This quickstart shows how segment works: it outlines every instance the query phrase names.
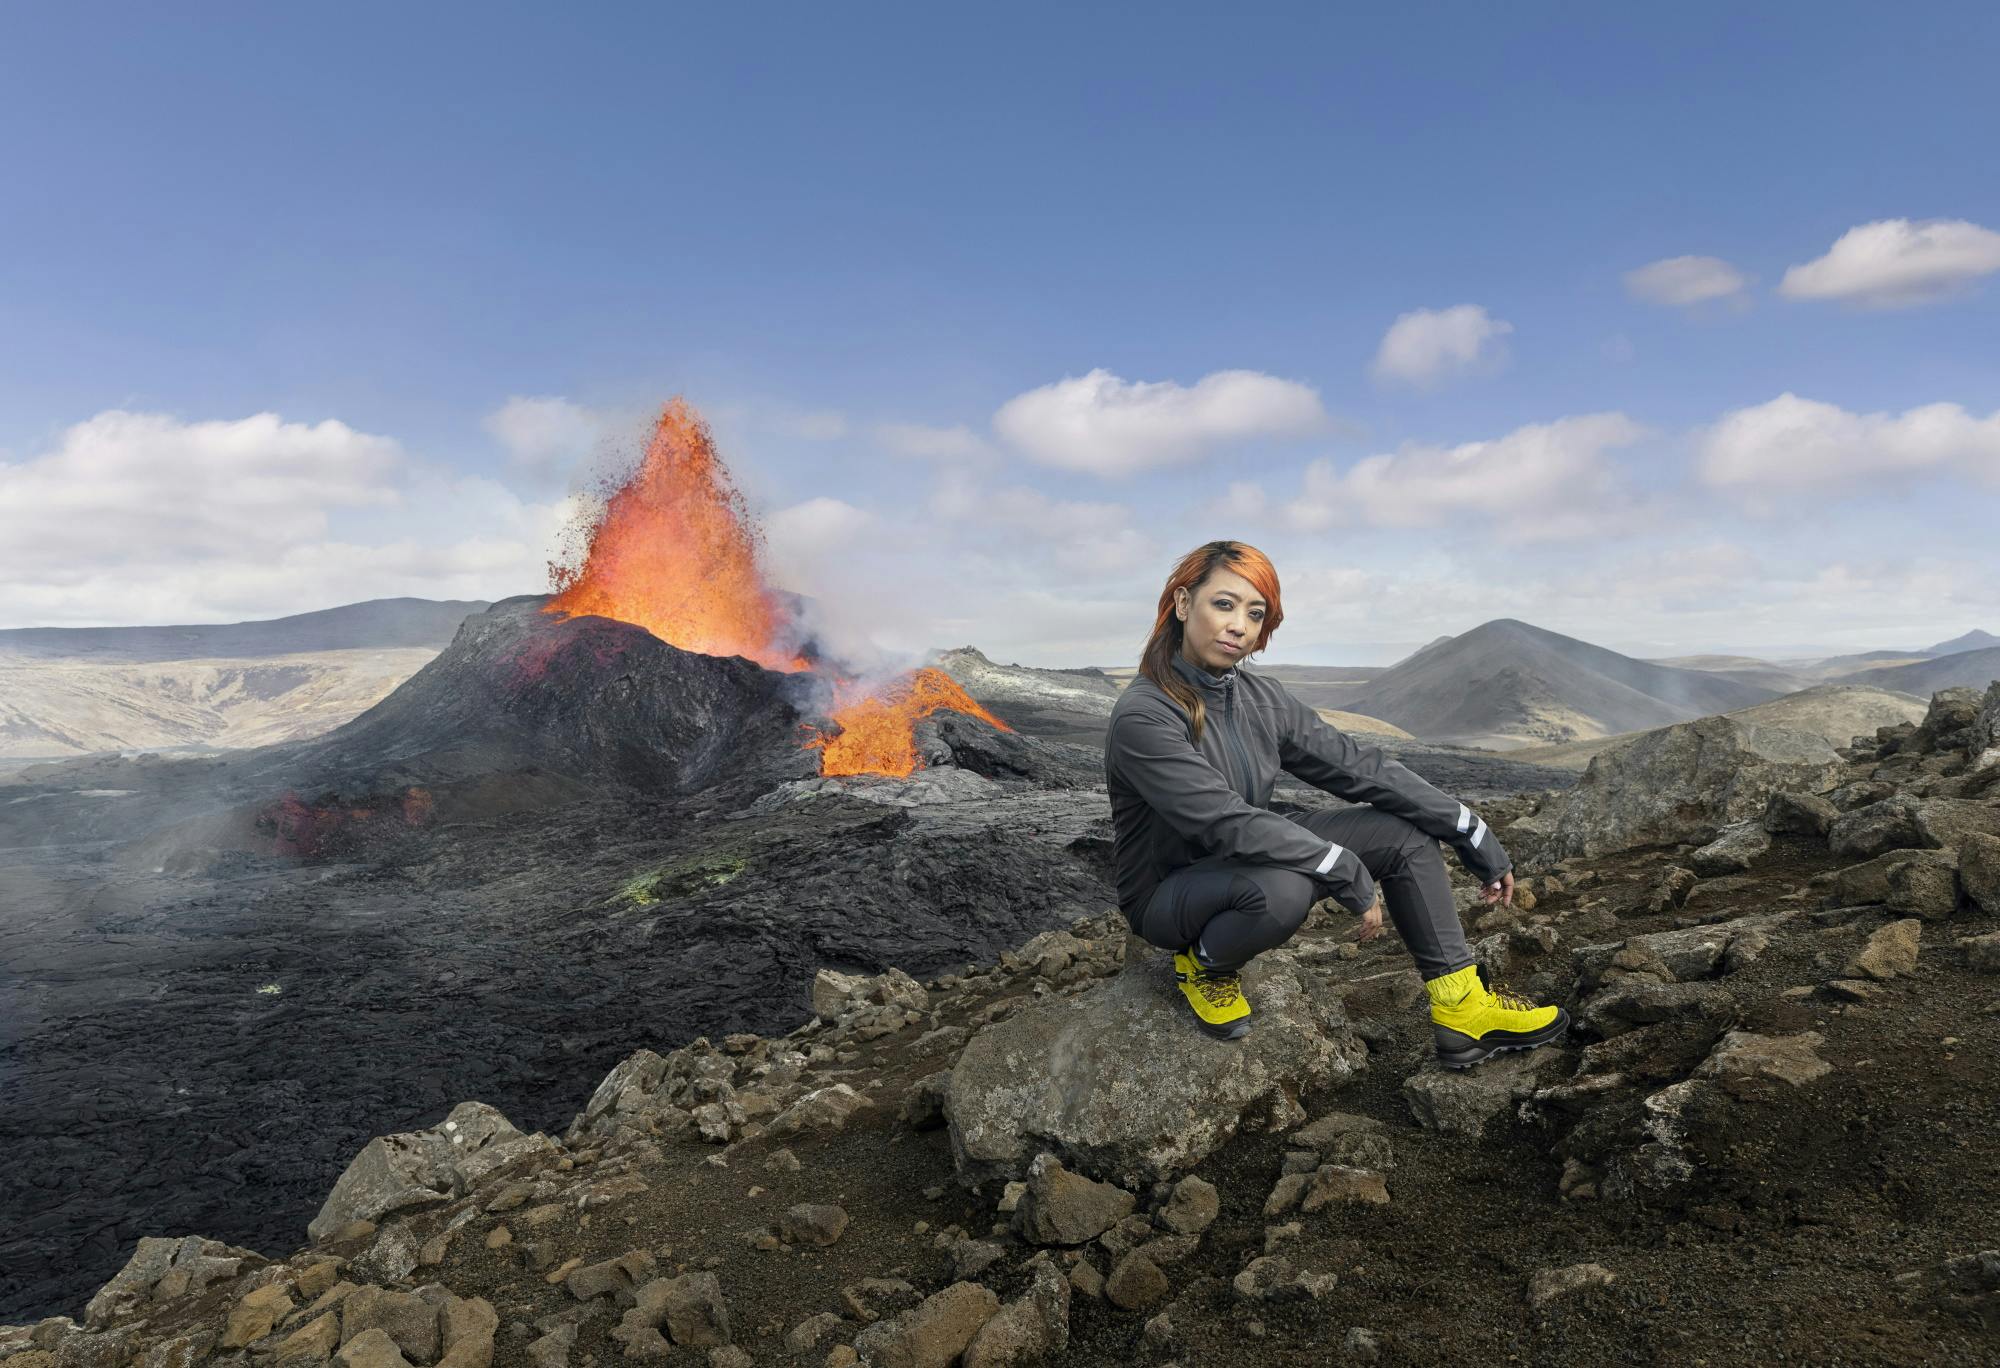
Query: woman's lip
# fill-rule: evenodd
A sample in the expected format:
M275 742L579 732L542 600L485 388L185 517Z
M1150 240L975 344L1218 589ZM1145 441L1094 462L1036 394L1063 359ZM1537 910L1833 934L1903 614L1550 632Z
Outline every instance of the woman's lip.
M1241 648L1230 643L1224 642L1217 643L1224 649L1233 652L1240 652Z

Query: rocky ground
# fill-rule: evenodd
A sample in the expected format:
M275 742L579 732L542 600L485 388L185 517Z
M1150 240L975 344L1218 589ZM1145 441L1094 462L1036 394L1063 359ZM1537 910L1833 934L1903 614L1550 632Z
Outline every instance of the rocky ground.
M1558 797L1491 802L1483 809L1521 861L1521 906L1465 912L1489 968L1574 1013L1568 1042L1452 1074L1433 1067L1418 978L1394 937L1363 944L1328 907L1247 980L1258 1023L1247 1042L1215 1043L1190 1028L1153 955L1133 952L1115 918L1093 914L952 972L811 975L811 1020L782 1034L720 1033L618 1062L560 1132L523 1134L480 1097L430 1129L371 1140L326 1194L305 1246L276 1258L189 1233L144 1240L81 1314L0 1330L6 1368L88 1365L607 1365L626 1362L950 1365L1487 1361L1560 1364L1988 1364L2000 1357L2000 1171L1991 1142L2000 1113L2000 692L1939 694L1926 716L1834 753L1698 723Z
M918 725L928 767L907 778L820 779L778 691L797 681L683 651L604 618L555 622L518 599L469 618L450 649L382 706L324 739L197 761L107 757L41 767L0 785L0 1147L31 1161L0 1167L0 1321L76 1308L124 1263L140 1236L190 1229L244 1247L289 1248L349 1159L371 1136L429 1126L465 1097L478 1097L528 1129L561 1127L619 1058L737 1031L784 1033L804 1018L816 970L944 972L1111 907L1110 836L1097 738L1116 689L1094 673L998 667L967 650L945 660L1016 729L1006 733L951 712ZM1413 749L1404 758L1435 782L1470 798L1570 782L1570 776L1471 753ZM644 790L618 783L642 753L660 768ZM1279 800L1333 801L1287 783Z

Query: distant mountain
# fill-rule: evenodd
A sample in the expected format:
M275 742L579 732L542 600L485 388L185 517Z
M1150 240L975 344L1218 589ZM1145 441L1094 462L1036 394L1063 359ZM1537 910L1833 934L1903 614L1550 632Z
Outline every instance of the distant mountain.
M1781 691L1699 671L1652 664L1512 619L1500 619L1428 647L1369 682L1367 688L1340 706L1393 723L1426 740L1509 745L1575 740L1649 728L1754 704L1780 695Z
M365 601L283 618L227 624L77 628L21 628L0 630L0 656L116 662L195 660L250 660L273 656L341 650L444 649L466 616L489 607L487 601L438 601L405 597Z
M1816 679L1760 658L1730 655L1695 655L1682 657L1649 659L1645 663L1720 675L1736 681L1782 692L1790 692L1812 687Z
M1929 648L1925 655L1941 656L2000 647L2000 637L1983 630L1975 629L1951 640L1939 643Z
M1954 687L1969 687L1984 691L2000 674L2000 646L1951 653L1903 665L1862 670L1841 676L1835 682L1863 684L1885 689L1893 689L1927 698L1939 690Z
M450 643L464 617L487 606L482 602L398 598L363 602L269 621L158 627L38 628L0 630L0 760L47 759L118 750L235 749L314 736L340 725L380 701Z

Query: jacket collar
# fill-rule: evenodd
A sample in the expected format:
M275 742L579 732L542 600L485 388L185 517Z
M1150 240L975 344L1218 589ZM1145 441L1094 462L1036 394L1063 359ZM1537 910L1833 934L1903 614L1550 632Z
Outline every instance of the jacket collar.
M1220 697L1232 687L1236 678L1236 671L1234 667L1218 675L1212 675L1175 652L1171 657L1172 666L1183 678L1207 695Z

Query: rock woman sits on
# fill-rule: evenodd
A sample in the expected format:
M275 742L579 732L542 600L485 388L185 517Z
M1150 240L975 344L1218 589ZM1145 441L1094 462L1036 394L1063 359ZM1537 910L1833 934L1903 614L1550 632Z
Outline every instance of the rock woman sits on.
M1512 903L1512 862L1483 819L1375 747L1357 744L1268 676L1243 670L1241 662L1265 648L1283 619L1278 577L1267 556L1240 542L1215 540L1183 556L1169 577L1137 673L1112 710L1105 751L1120 905L1134 933L1175 953L1176 978L1200 1028L1226 1040L1246 1035L1252 1014L1239 976L1252 957L1291 938L1313 903L1327 895L1365 919L1363 937L1380 933L1377 882L1390 917L1425 978L1439 1059L1448 1066L1469 1067L1499 1051L1535 1048L1563 1035L1567 1013L1494 988L1466 943L1437 843L1445 842L1481 884L1485 903ZM1280 770L1359 806L1288 818L1267 807Z

